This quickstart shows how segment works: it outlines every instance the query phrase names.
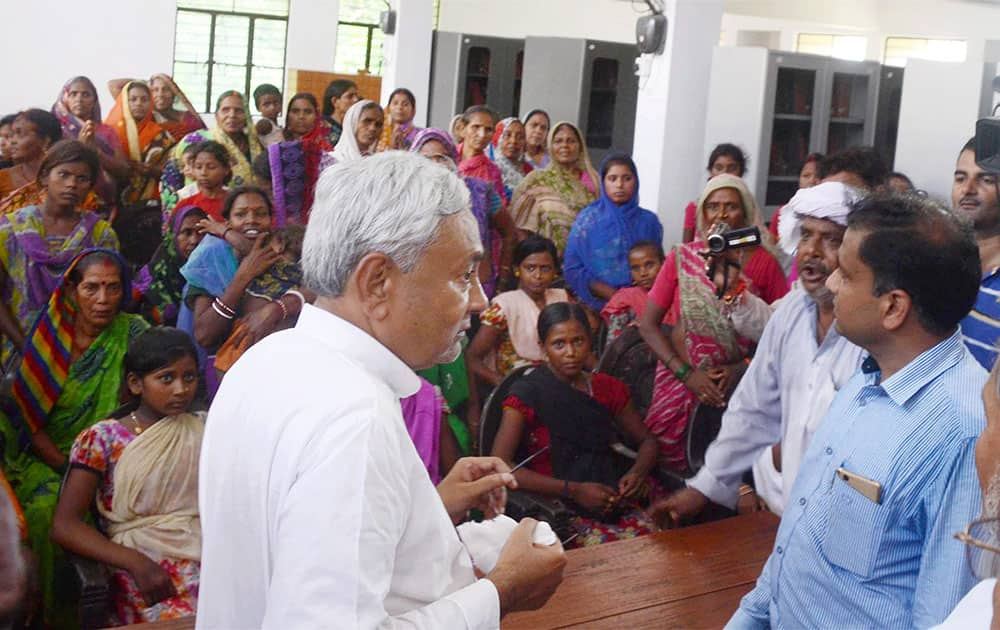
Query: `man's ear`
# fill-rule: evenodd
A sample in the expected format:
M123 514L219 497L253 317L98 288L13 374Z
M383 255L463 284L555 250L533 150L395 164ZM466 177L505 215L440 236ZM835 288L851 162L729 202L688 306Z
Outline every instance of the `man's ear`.
M881 296L881 305L882 325L888 331L893 331L897 330L903 326L911 314L914 314L912 299L908 293L899 289L894 289Z
M374 252L365 255L358 264L352 278L352 282L355 286L360 301L367 317L377 321L383 321L389 314L389 304L392 291L396 286L400 271L390 257L382 253Z

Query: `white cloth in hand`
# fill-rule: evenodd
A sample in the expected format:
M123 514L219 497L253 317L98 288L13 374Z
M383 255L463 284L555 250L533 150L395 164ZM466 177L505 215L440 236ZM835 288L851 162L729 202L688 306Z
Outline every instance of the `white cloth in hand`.
M489 573L494 569L499 558L500 552L517 525L516 521L505 515L501 515L491 520L479 522L468 522L458 526L457 531L464 545L471 555L474 565L484 574ZM560 542L549 524L539 520L533 532L533 541L535 545L549 546Z

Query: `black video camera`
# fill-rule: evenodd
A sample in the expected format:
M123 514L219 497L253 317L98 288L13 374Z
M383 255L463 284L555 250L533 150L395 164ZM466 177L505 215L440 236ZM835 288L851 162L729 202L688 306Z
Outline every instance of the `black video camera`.
M977 165L984 170L990 172L1000 172L1000 118L985 118L977 121L976 126L975 147Z
M755 226L736 229L730 229L729 225L724 222L717 223L705 240L710 254L717 256L731 249L744 248L761 244L761 237L759 229Z

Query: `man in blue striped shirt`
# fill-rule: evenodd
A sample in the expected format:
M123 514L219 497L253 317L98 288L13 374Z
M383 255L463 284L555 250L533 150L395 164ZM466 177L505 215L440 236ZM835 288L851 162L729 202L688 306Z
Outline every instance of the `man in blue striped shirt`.
M852 210L839 256L840 265L827 282L835 297L835 319L838 332L870 353L860 372L841 389L810 444L790 494L773 549L754 590L743 599L728 628L892 628L927 627L941 622L975 582L965 562L963 545L951 537L979 514L981 503L974 462L974 442L986 423L980 394L987 375L962 342L957 325L975 301L980 276L979 253L970 229L944 208L920 197L875 195L860 201Z
M970 223L974 229L980 252L983 273L978 297L973 308L961 323L963 338L973 355L987 370L991 369L997 358L997 342L1000 337L1000 200L998 200L997 173L982 170L976 163L975 142L975 138L968 141L960 152L954 174L952 196L953 210L961 219Z

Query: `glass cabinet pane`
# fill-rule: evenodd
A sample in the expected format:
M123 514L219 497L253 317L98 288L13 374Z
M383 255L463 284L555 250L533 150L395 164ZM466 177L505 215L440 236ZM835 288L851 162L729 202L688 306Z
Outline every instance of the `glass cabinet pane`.
M869 79L867 75L843 73L834 73L831 91L830 116L827 138L827 152L832 153L864 143L865 110L868 98Z
M491 52L489 48L481 46L473 46L468 49L466 71L465 100L464 109L474 105L483 105L487 104L489 76L491 67Z
M786 203L798 188L798 173L809 152L813 119L817 74L815 70L799 68L779 67L777 73L777 80L769 162L765 204L771 206Z
M778 68L775 104L775 115L786 115L811 116L814 109L813 104L815 89L816 71L807 69L789 68Z
M617 59L603 58L595 58L592 67L586 135L587 147L606 149L611 147L614 127L616 98L618 81L619 63Z
M523 67L524 57L523 49L518 51L515 60L513 99L511 115L515 117L520 116L519 108L522 86Z

